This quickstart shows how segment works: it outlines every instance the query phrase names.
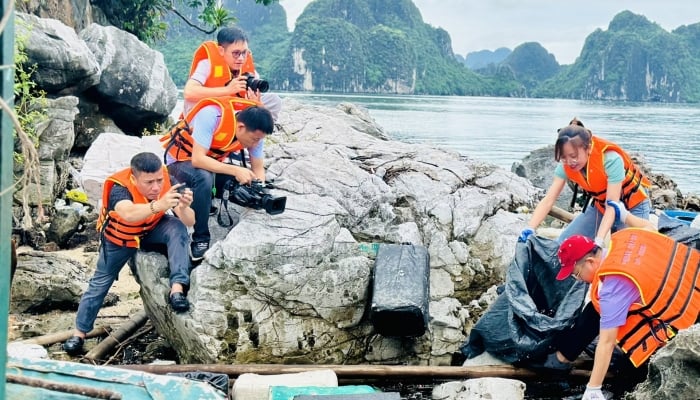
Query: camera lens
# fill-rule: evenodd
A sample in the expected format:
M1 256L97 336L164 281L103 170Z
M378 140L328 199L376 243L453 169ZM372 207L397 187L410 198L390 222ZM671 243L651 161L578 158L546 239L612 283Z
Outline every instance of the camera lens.
M248 76L246 80L246 84L247 88L249 88L255 91L259 91L258 90L262 93L267 92L269 89L269 83L265 80L261 79L257 79L252 75L248 74Z
M260 79L254 79L253 82L252 88L257 91L258 90L263 93L268 91L269 89L269 85L267 81Z

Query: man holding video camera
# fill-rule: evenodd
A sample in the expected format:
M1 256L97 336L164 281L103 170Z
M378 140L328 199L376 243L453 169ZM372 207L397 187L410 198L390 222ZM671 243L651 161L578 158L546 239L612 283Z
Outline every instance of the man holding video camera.
M163 139L169 171L181 182L185 182L194 194L193 207L196 220L193 228L191 248L191 261L200 261L210 246L210 234L208 222L212 200L212 189L214 181L214 174L229 175L241 185L247 185L256 180L265 181L263 142L265 136L272 133L274 123L270 111L250 101L234 96L203 99L198 102L178 125L172 129ZM250 155L250 169L225 162L230 153L247 149Z
M249 48L247 35L241 29L234 27L223 27L217 34L217 42L207 41L201 44L195 52L191 66L189 77L185 85L183 93L184 99L184 108L183 115L187 114L198 101L207 98L225 96L236 96L254 101L265 106L272 113L273 119L277 120L282 104L279 96L268 92L269 87L266 81L262 80L255 69L252 54Z

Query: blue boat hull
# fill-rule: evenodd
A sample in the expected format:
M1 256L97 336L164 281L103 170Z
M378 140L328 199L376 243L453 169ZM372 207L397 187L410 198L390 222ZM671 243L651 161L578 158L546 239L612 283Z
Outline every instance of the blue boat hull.
M676 219L686 225L690 225L695 218L696 218L698 214L697 212L682 210L662 210L668 217Z
M91 398L106 398L130 400L154 400L199 399L226 400L225 394L206 383L175 376L159 375L136 371L63 361L9 357L6 370L7 380L6 392L8 399L35 400L85 400ZM96 393L106 397L97 397Z

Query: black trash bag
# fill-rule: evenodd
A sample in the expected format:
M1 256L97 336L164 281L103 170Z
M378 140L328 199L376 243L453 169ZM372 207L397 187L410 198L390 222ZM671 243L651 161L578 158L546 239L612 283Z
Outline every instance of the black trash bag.
M189 372L167 373L166 375L183 377L192 380L198 381L205 382L209 384L215 388L221 391L227 396L229 392L229 378L227 374L215 373L199 371L187 371Z
M684 244L692 248L699 249L700 251L700 230L689 226L674 218L672 218L662 212L658 219L658 231L663 234L670 237L676 241L676 242Z
M540 360L553 351L552 342L555 334L571 325L581 311L588 287L586 283L572 279L556 280L560 265L557 255L559 245L557 241L539 237L532 235L525 243L517 243L515 256L506 273L505 289L473 327L467 340L460 349L462 353L467 359L476 357L485 351L508 363L524 363Z

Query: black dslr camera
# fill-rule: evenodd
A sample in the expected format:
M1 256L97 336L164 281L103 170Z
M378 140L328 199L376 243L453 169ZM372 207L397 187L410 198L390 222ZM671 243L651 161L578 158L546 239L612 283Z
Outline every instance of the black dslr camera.
M258 90L262 93L269 91L269 85L268 81L261 79L256 79L254 75L250 73L245 73L241 75L246 77L246 89L250 88L254 91L258 91Z
M267 189L273 187L269 184L264 184L259 180L253 180L250 185L242 185L235 179L231 179L224 185L224 190L228 190L229 196L229 201L242 206L255 209L264 209L268 214L275 215L284 212L286 204L286 196L278 197L273 196L268 193Z

